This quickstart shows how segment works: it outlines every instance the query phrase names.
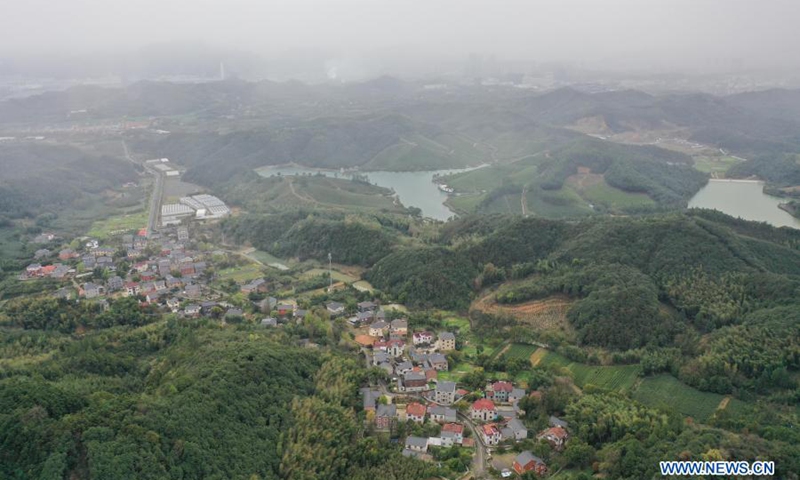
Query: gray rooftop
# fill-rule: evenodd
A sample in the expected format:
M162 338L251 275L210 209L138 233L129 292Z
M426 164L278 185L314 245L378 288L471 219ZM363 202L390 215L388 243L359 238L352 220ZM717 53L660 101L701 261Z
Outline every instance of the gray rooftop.
M456 384L455 382L447 381L442 381L438 383L437 387L437 391L450 392L455 392L456 388Z
M534 455L529 451L522 451L514 460L519 464L523 466L533 461L536 463L545 463L542 459Z
M406 447L410 447L425 448L427 447L427 442L428 442L427 438L412 436L408 436L405 443Z

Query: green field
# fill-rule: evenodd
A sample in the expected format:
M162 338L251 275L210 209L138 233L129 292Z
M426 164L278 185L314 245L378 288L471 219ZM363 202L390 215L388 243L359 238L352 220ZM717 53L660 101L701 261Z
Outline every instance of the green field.
M518 359L516 358L530 359L531 355L540 347L534 345L522 344L513 344L503 355L509 359Z
M463 195L451 196L445 201L445 205L455 212L461 214L466 214L474 212L481 203L485 197L485 194L472 194L468 195Z
M248 265L228 268L223 270L218 273L218 278L224 281L231 279L238 283L243 283L263 276L260 267L256 264L250 264Z
M583 198L592 203L598 205L603 205L611 209L622 209L641 206L654 206L655 202L648 195L641 193L631 193L620 190L609 185L604 181L585 188L582 193Z
M539 216L550 218L564 218L591 215L593 211L586 201L576 192L570 187L566 185L560 189L551 191L539 188L538 185L533 185L527 190L526 201L529 214Z
M632 395L634 399L648 406L661 409L674 411L702 422L707 421L716 410L725 396L718 394L700 391L683 383L671 375L660 375L652 377L646 377ZM741 402L731 400L727 408L739 409Z
M99 238L106 238L110 236L125 233L147 227L148 214L145 210L137 213L126 214L113 216L106 219L94 222L87 235Z
M358 280L358 279L354 277L340 272L335 270L332 270L331 274L334 280L335 281L339 281L347 283L352 283ZM300 274L302 279L306 279L323 275L328 273L328 269L318 268L314 268Z
M707 156L697 156L693 158L694 162L694 168L702 172L711 173L724 174L732 166L742 161L729 156L717 156L713 157Z
M577 386L584 388L590 385L611 391L626 392L631 390L635 385L641 370L638 365L602 366L592 366L572 361L561 355L544 349L537 349L534 360L536 366L553 367L569 372Z
M267 252L260 250L255 250L247 255L267 265L272 264L280 264L288 266L292 266L293 260L285 260L277 257Z

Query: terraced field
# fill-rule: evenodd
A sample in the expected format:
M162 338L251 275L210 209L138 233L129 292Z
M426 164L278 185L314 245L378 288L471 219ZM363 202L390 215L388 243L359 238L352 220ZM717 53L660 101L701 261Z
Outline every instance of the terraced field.
M572 361L554 352L539 347L531 356L531 361L534 366L549 366L562 369L571 375L576 385L582 388L592 385L607 390L622 392L627 392L632 390L638 379L641 368L637 365L603 366L592 366Z
M719 394L699 391L683 383L671 375L660 375L644 379L632 395L634 399L648 406L665 410L671 410L703 422L707 421L719 407L737 409L741 408L743 402L732 400Z

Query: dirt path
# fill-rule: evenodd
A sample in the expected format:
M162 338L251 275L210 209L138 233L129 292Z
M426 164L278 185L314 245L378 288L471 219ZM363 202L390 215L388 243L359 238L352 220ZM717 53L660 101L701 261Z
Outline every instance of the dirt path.
M720 402L717 408L717 410L725 410L729 403L732 397L726 396Z
M523 188L521 195L521 206L522 214L523 216L527 216L527 205L526 198L527 190L527 186L526 184Z

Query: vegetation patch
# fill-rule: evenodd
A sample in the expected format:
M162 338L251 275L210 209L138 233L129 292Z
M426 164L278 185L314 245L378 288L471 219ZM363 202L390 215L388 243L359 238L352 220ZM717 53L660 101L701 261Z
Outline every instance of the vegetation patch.
M706 422L726 399L723 395L700 391L687 385L670 375L666 374L645 378L632 394L634 399L650 407L677 412L683 415L691 417L701 422Z

